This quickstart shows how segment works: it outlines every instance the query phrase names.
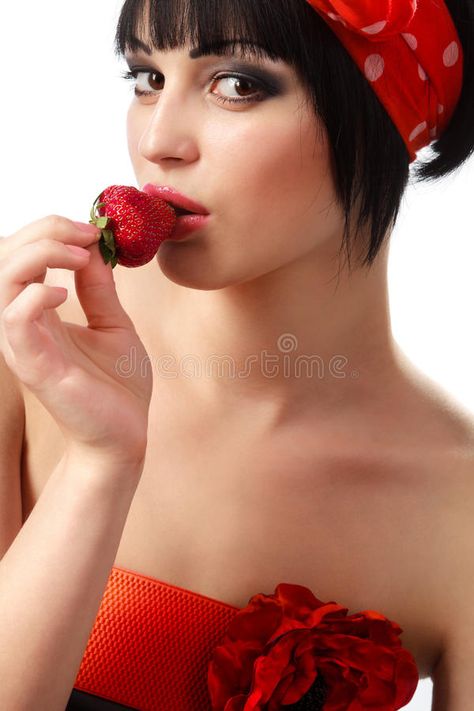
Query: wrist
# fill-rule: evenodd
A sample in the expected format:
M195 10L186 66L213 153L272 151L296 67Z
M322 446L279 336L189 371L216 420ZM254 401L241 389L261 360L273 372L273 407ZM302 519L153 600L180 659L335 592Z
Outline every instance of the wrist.
M146 451L112 452L85 447L81 445L68 445L63 456L64 461L68 469L73 472L79 472L80 479L89 484L98 485L102 488L121 490L134 490L139 482L144 466Z
M112 447L108 448L92 446L86 444L75 442L66 442L65 453L69 456L106 464L131 466L139 466L143 464L146 456L147 442L125 448Z

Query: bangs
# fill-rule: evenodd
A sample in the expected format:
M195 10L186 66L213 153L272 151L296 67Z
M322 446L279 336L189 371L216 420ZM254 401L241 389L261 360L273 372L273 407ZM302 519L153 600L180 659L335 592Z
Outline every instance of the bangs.
M120 13L115 38L115 53L122 57L127 50L134 52L140 50L150 54L155 50L164 51L183 47L188 43L200 49L203 54L228 54L238 44L240 54L285 61L294 66L301 64L305 50L301 39L306 22L320 24L317 14L305 0L126 0Z
M351 248L358 240L360 229L370 226L370 239L363 265L370 267L386 237L387 231L393 229L409 174L409 156L401 136L364 75L327 23L307 0L124 0L118 20L114 42L115 53L122 58L129 52L142 51L151 56L154 51L167 51L191 46L197 55L228 55L233 53L259 59L285 62L293 68L307 94L317 119L316 125L321 134L326 134L330 150L330 168L333 174L337 198L344 212L345 222L342 249L346 249L349 265ZM361 202L356 213L356 227L352 229L351 221L358 196Z

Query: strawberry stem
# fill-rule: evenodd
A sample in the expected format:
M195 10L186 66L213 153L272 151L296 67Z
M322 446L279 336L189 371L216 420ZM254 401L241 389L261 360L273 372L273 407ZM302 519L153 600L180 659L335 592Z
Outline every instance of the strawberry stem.
M99 240L99 249L102 255L105 264L111 263L113 270L119 261L116 254L116 247L112 229L107 229L109 219L106 214L102 216L98 214L98 210L107 204L99 202L102 192L95 200L90 212L90 219L89 223L97 226L101 231L101 236Z

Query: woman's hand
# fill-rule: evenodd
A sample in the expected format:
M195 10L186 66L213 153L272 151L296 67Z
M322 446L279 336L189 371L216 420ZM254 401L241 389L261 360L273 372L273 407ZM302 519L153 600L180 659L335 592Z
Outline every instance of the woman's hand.
M99 231L91 225L82 225L82 230L73 222L61 216L50 216L32 223L9 237L0 239L0 349L8 366L25 386L38 398L56 421L65 438L67 449L134 460L145 456L147 437L148 413L152 390L152 371L147 354L130 318L122 307L117 295L110 264L105 265L99 250ZM67 299L67 291L43 284L49 267L74 270L77 295L88 322L87 327L61 321L55 309ZM137 372L129 371L124 375L120 363L132 354ZM67 245L88 248L81 254L72 254Z

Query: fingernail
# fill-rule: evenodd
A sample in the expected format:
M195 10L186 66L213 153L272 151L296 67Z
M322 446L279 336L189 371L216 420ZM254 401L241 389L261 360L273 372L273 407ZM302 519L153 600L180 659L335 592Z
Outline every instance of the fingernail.
M100 234L100 230L94 225L77 221L73 221L74 224L80 231L85 232L91 235L98 235Z

